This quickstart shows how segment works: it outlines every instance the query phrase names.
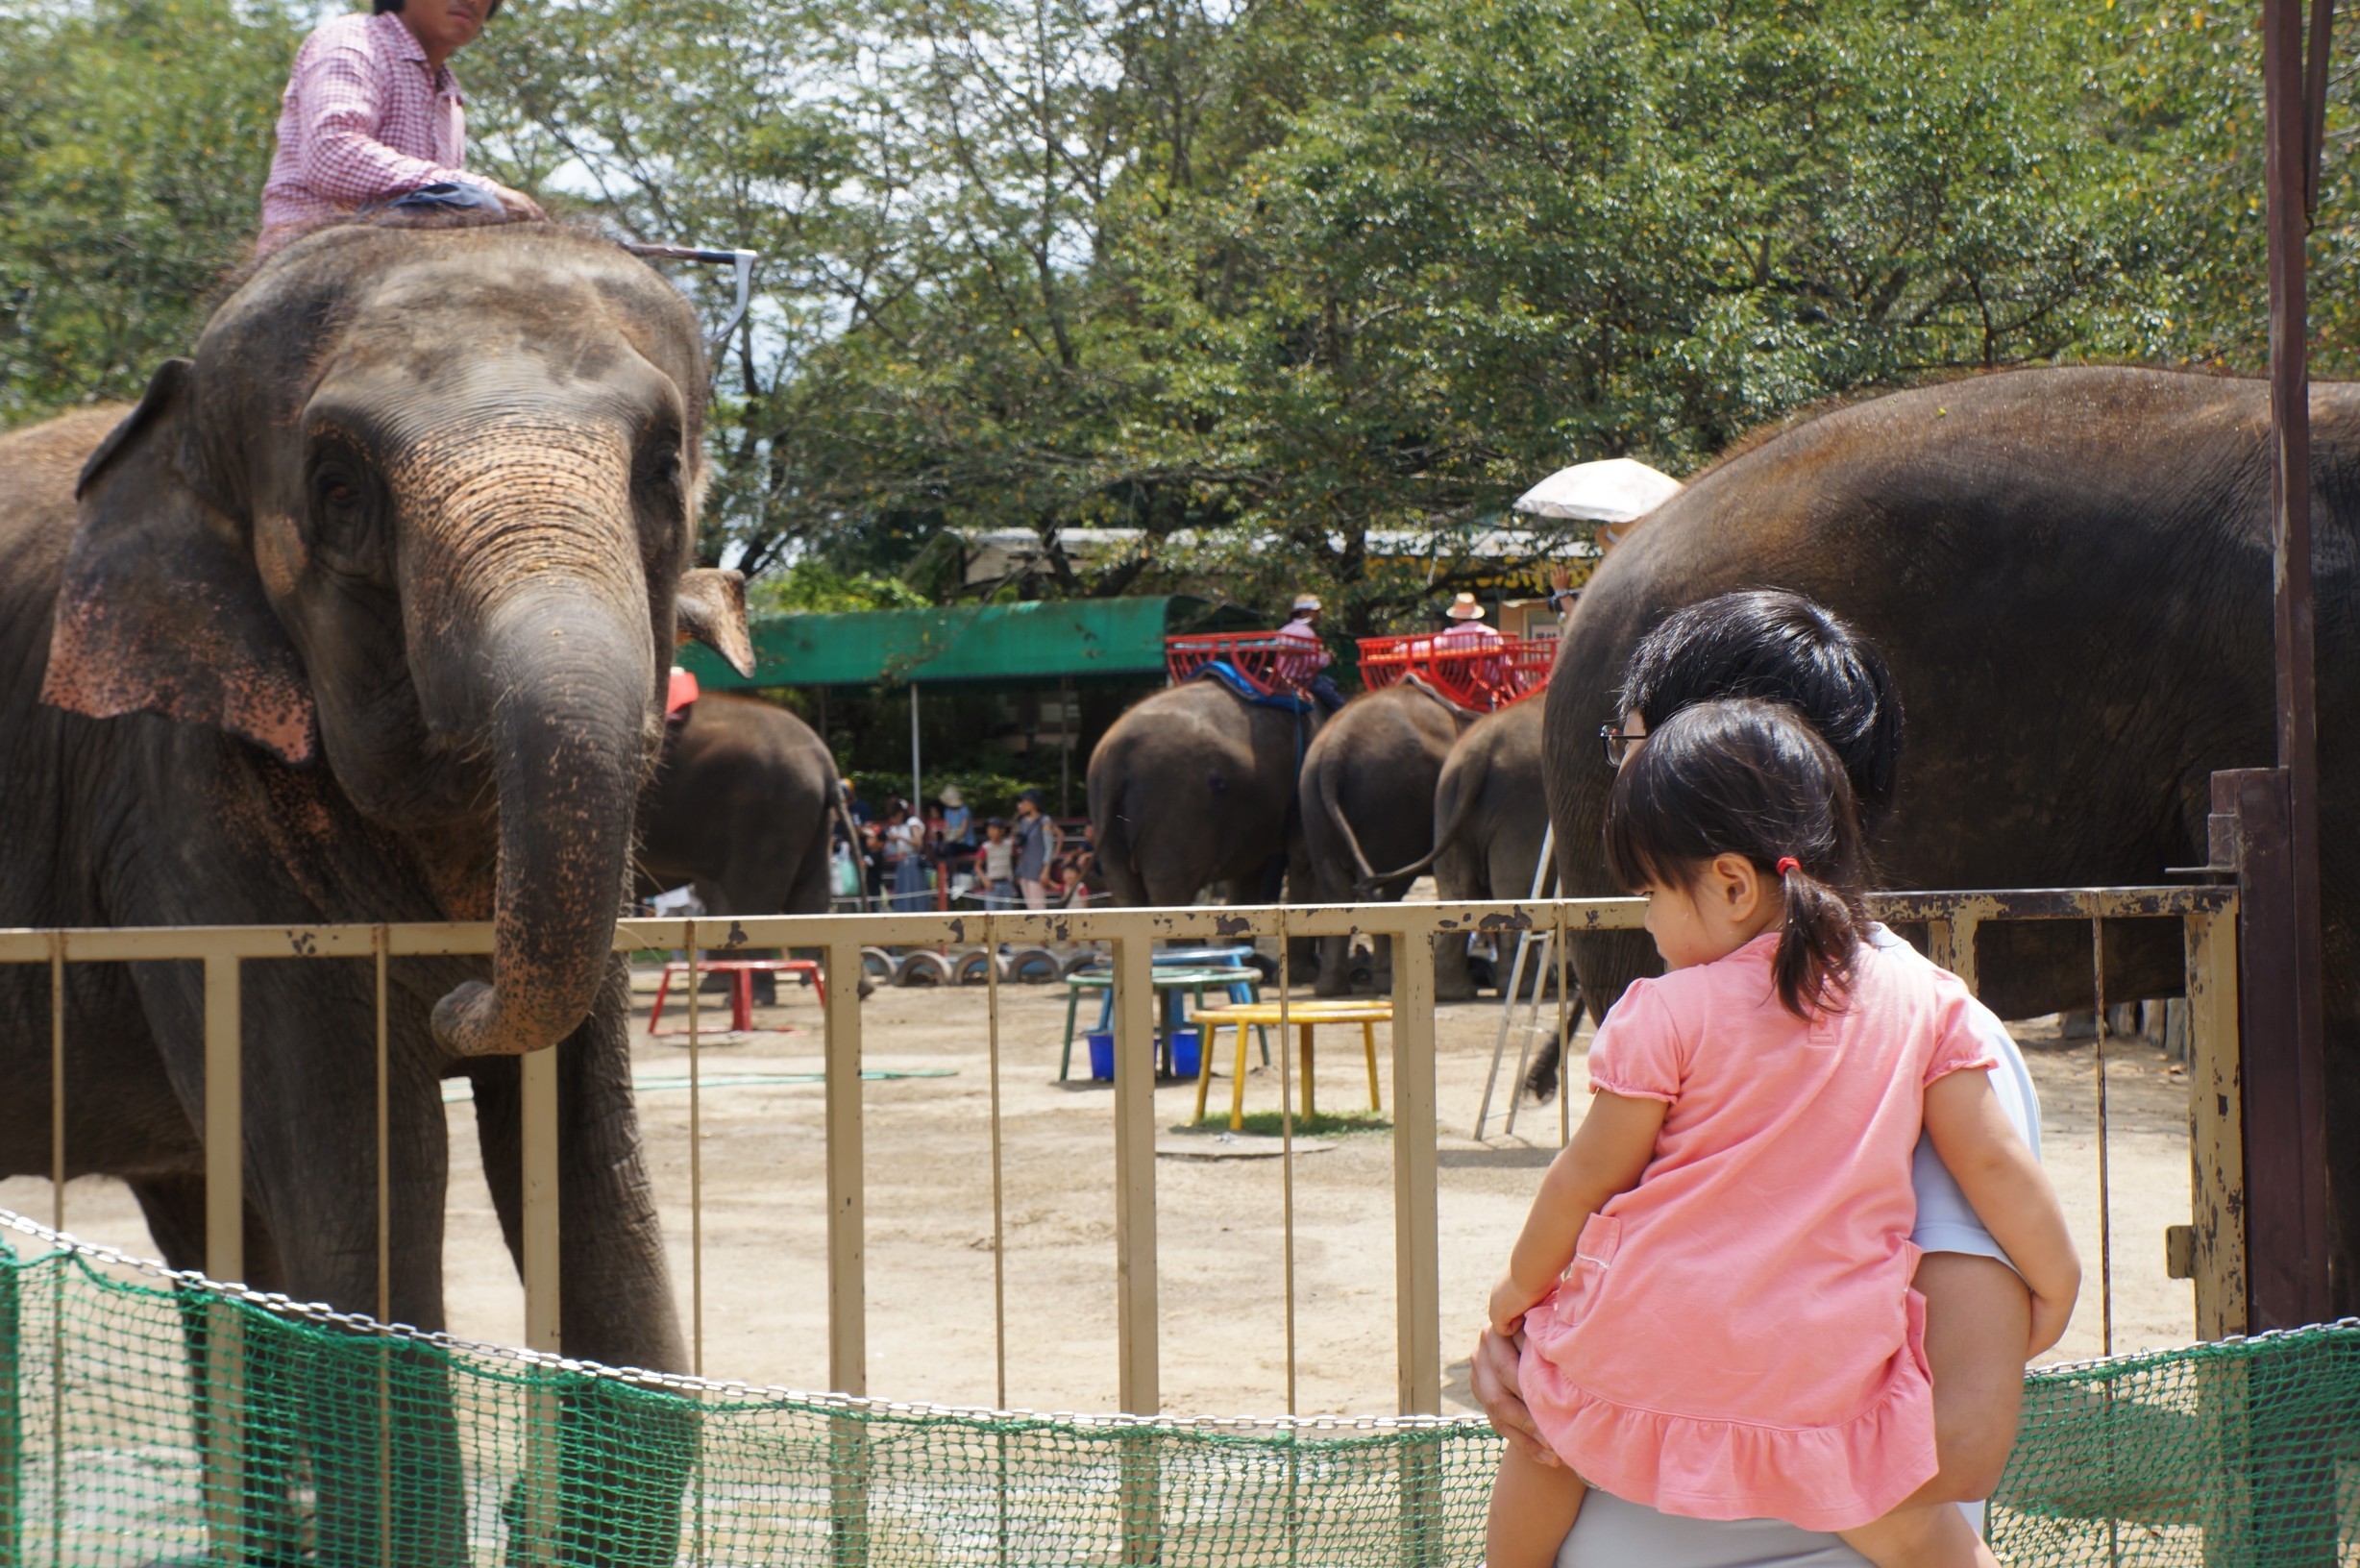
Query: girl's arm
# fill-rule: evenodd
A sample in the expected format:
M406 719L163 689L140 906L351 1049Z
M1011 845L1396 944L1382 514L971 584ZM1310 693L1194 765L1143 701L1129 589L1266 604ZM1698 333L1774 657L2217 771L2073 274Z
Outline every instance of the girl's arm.
M1985 1226L2022 1276L2032 1295L2031 1334L2028 1359L2056 1344L2069 1321L2080 1284L2080 1265L2054 1191L2041 1168L2007 1119L1983 1071L1950 1072L1926 1089L1923 1121L1940 1158Z
M1662 1100L1598 1091L1572 1140L1553 1161L1512 1255L1511 1264L1492 1293L1489 1315L1495 1332L1506 1337L1516 1333L1524 1312L1541 1299L1572 1262L1580 1233L1590 1215L1610 1199L1635 1187L1652 1154L1668 1107Z

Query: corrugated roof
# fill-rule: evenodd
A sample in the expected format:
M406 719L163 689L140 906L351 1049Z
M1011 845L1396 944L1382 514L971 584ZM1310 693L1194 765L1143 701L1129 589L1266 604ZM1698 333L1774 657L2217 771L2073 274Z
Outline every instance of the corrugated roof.
M683 648L679 659L706 689L782 686L897 684L912 681L1053 679L1069 676L1160 674L1165 669L1164 641L1170 618L1193 613L1203 602L1184 596L1042 601L949 608L766 616L750 623L756 666L752 678L740 677L701 646Z

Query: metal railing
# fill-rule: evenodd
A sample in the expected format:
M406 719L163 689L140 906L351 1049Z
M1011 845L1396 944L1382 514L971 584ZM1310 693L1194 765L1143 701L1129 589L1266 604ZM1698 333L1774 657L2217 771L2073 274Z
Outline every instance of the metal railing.
M1396 1408L1404 1415L1438 1412L1442 1387L1433 938L1546 932L1561 968L1567 935L1640 928L1642 902L1618 898L1516 903L1099 910L973 915L897 914L619 922L617 951L677 947L691 954L771 947L820 949L825 957L824 1123L829 1387L866 1393L867 1309L860 978L863 947L909 944L1103 943L1112 948L1115 1002L1114 1184L1119 1409L1148 1414L1161 1409L1151 953L1158 943L1371 936L1393 938L1392 1134ZM2246 1329L2235 893L2223 886L1874 895L1870 906L1887 923L1923 923L1933 958L1974 985L1976 930L1997 920L2084 920L2092 928L2100 1175L2100 1297L2111 1351L2111 1237L2105 1150L2105 1008L2099 954L2107 919L2176 917L2185 931L2193 1218L2180 1260L2195 1282L2197 1335L2216 1339ZM244 1278L240 1094L209 1092L209 1086L240 1083L240 965L245 960L373 959L376 967L379 1315L383 1318L391 1196L386 1188L387 966L394 959L490 953L490 924L0 931L0 962L50 968L53 1223L64 1230L66 964L200 960L205 968L207 1274L226 1282ZM557 1094L553 1051L522 1062L525 1339L529 1348L559 1353ZM698 1371L702 1372L704 1281L700 1062L693 979L689 989L690 1325ZM988 969L996 1358L1004 1405L1006 1354L998 973ZM1280 1051L1289 1407L1294 1405L1293 1081Z

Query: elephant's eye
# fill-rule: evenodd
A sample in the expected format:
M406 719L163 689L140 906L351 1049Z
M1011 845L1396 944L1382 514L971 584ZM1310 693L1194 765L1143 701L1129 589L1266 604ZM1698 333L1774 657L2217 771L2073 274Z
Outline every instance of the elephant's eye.
M359 499L357 488L348 479L339 475L330 473L319 476L315 481L315 499L322 512L332 513L348 511L356 504Z

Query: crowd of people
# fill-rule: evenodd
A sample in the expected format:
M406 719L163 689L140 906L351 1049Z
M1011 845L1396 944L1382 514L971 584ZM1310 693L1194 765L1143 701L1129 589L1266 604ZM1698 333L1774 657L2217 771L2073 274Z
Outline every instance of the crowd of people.
M1082 900L1094 851L1088 823L1061 825L1046 813L1040 790L1021 792L1012 817L978 819L957 786L946 786L932 801L917 806L902 796L890 797L880 809L863 798L853 783L845 782L847 817L859 842L846 843L843 823L837 829L840 851L849 857L872 908L915 911L950 907L1036 910L1065 906Z

